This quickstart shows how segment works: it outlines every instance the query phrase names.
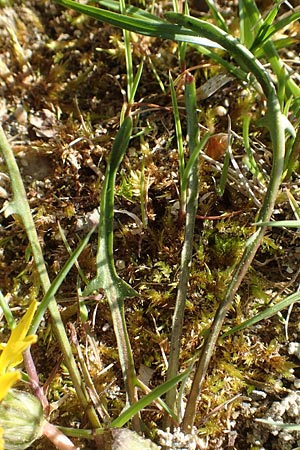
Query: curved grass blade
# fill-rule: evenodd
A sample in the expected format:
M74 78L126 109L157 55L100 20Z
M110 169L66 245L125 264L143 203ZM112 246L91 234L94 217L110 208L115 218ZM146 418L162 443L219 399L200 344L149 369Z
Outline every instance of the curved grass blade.
M156 16L152 14L147 11L132 5L126 5L125 10L125 14L130 15L132 17L140 18L141 17L150 20L154 20L157 22L165 23L165 21L157 16ZM100 0L95 3L97 3L102 6L118 13L120 13L120 6L119 1L113 0Z
M35 334L49 304L52 300L71 269L79 257L81 253L86 247L91 236L95 229L92 229L84 239L80 243L76 250L72 253L65 264L62 269L52 282L51 285L47 291L38 307L33 321L30 328L30 333Z
M266 31L261 39L260 43L261 45L268 41L273 35L279 32L284 28L290 25L300 19L300 11L296 11L287 15L283 18L278 20L276 23L269 26L267 31Z
M183 42L193 43L205 46L210 46L216 48L220 48L220 46L211 40L204 38L198 36L190 30L169 23L160 19L157 19L155 15L151 19L135 14L135 17L120 14L91 6L81 4L71 0L54 0L59 4L68 8L70 8L94 18L94 19L108 23L117 27L131 31L140 34Z
M269 32L270 28L274 21L278 13L280 6L279 4L270 10L265 19L261 19L263 22L259 28L257 32L256 36L250 49L254 54L256 50L256 49L260 48L263 44L265 42L271 38L269 37L271 37Z
M267 99L266 125L270 133L273 147L273 162L268 190L258 217L259 222L269 221L272 214L281 180L285 150L285 133L287 118L281 113L280 106L276 93L275 87L269 75L260 62L255 59L254 55L235 38L211 24L195 18L167 12L166 17L172 21L192 29L200 35L215 40L229 52L242 67L254 75L261 86ZM259 228L247 242L244 252L232 275L231 281L223 299L216 313L210 330L202 348L184 415L182 427L184 432L190 432L194 423L198 399L219 334L228 309L261 243L265 229Z
M206 2L212 15L215 20L216 23L219 28L226 32L228 32L228 28L226 22L221 14L218 9L216 5L214 0L206 0Z
M116 136L109 158L104 183L102 190L100 209L100 219L98 233L98 246L96 258L97 270L96 277L88 284L82 295L87 296L93 291L104 289L110 307L112 319L118 347L119 357L127 395L130 404L135 403L137 399L136 394L136 377L132 352L125 319L124 304L124 300L129 297L138 296L137 292L123 280L117 274L114 263L113 249L114 192L116 175L120 164L127 149L132 132L132 118L128 115L124 120ZM137 432L139 429L139 418L134 416L134 427Z
M142 75L143 67L143 62L142 60L140 64L139 64L137 72L133 79L131 91L131 95L128 99L129 104L131 104L134 100L138 87Z
M261 55L261 51L263 51L263 56L267 59L278 79L284 80L286 87L287 99L292 95L299 100L300 94L300 88L289 75L283 62L277 52L276 47L271 39L275 26L271 24L273 16L272 11L265 21L264 21L256 4L253 0L240 0L251 25L251 32L258 38L254 47L254 43L250 50L257 59ZM295 15L293 13L285 17L281 25L285 24L287 26L299 17L299 12ZM263 36L257 37L260 30L263 30ZM278 32L280 29L275 28ZM275 8L274 7L276 13L276 6Z
M186 378L191 372L191 368L187 369L187 370L153 389L152 391L127 409L116 419L110 424L110 428L117 428L121 427L127 423L131 418L154 401L176 386L179 382ZM173 418L176 419L176 416L172 414Z
M244 71L253 73L257 80L261 85L267 98L269 98L270 94L275 92L272 81L269 75L262 65L247 48L242 45L239 40L210 23L204 21L190 16L186 16L179 14L169 12L165 14L167 19L184 27L189 28L195 32L195 34L203 36L210 40L215 40L218 44L229 52L235 59Z
M207 48L200 45L190 44L191 48L192 47L200 53L206 56L211 59L217 63L227 71L238 79L239 79L245 82L249 82L249 74L247 71L243 70L232 63L232 62L228 61L220 56L219 54L207 47Z
M250 48L252 44L256 34L254 30L255 30L255 25L258 26L257 20L253 16L247 9L246 5L247 1L239 0L238 4L239 6L239 17L240 39L241 42L245 47Z
M262 312L238 325L234 327L228 331L222 334L221 339L223 339L232 334L250 327L257 323L261 321L269 318L276 314L280 311L286 308L292 304L300 301L300 293L295 293L280 301L276 304L263 310Z
M98 236L98 245L96 261L97 267L97 275L85 288L83 295L87 296L93 291L103 289L109 292L113 289L115 295L119 298L133 297L137 295L136 291L118 276L115 268L113 254L113 228L114 206L114 194L115 180L118 168L127 149L132 131L132 119L128 115L124 120L116 136L109 158L104 183L102 190L100 209L100 216Z

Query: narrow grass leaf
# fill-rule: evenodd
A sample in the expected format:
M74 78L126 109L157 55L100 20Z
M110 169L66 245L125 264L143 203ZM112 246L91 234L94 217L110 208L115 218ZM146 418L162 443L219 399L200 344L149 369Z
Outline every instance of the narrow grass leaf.
M143 69L143 62L142 60L140 64L139 64L137 72L135 76L134 77L131 90L131 96L128 100L130 105L133 102L135 97L140 80L142 75Z
M219 54L207 47L204 47L200 45L190 44L190 47L194 48L195 50L213 60L231 74L235 76L236 78L241 80L245 82L249 82L249 73L236 66L236 65L229 61L228 61L220 56Z
M187 377L190 373L190 369L189 369L153 389L151 392L142 398L137 402L124 411L121 415L110 424L110 428L119 428L126 424L131 418L150 404L157 399L162 396L173 388L181 381Z
M11 310L3 295L1 289L0 292L0 307L4 315L10 330L11 330L16 327L16 323L15 321Z
M176 134L178 154L179 168L180 181L180 185L181 201L185 198L185 196L182 184L183 184L184 173L185 163L184 155L183 140L182 132L181 123L178 105L176 93L174 83L170 73L169 76L169 83L172 103L173 109L173 114Z
M228 28L225 20L221 13L219 11L214 0L206 0L206 4L207 4L212 15L215 21L217 26L226 32L228 32Z
M295 293L280 301L276 304L263 310L262 312L251 318L245 321L239 325L234 327L230 330L223 334L222 334L221 338L223 339L228 336L232 334L250 327L259 322L273 316L282 310L286 308L292 304L300 301L300 293Z
M171 380L178 374L180 346L184 316L187 294L188 284L191 267L191 263L193 251L194 233L195 220L198 201L198 165L196 159L191 167L191 173L189 177L185 211L186 212L185 223L184 240L181 255L180 274L177 292L175 308L172 321L172 327L169 362L167 374L167 379ZM198 121L195 80L191 73L185 73L185 104L187 115L187 138L191 157L196 149L199 139ZM174 387L167 392L166 399L167 405L174 410L176 399L176 388ZM168 418L165 425L168 426Z
M276 422L270 419L262 419L258 418L260 419L255 419L256 422L264 423L273 427L275 427L283 429L287 431L300 431L300 424L284 423L280 422ZM296 450L300 447L298 447L294 450Z
M96 257L97 272L95 277L87 286L84 291L83 295L86 296L92 292L100 289L104 289L110 309L115 335L116 337L120 363L124 380L127 397L127 401L131 404L136 403L136 376L132 351L126 324L124 302L126 298L138 295L136 291L117 274L114 261L114 251L113 247L114 235L113 225L114 219L114 204L115 182L118 169L121 162L128 147L132 132L132 118L128 115L122 123L114 141L107 165L105 177L102 189L100 207L100 219L98 231L98 245ZM139 417L134 417L133 422L136 431L140 430Z
M243 70L254 75L264 91L267 98L275 95L274 85L269 75L262 65L245 46L241 45L240 41L212 24L193 17L169 12L165 14L165 15L170 22L174 22L192 30L198 34L216 42L229 52L231 56L233 56Z
M243 45L245 45L245 47L250 48L252 44L254 39L253 26L254 24L252 19L251 21L251 15L249 15L244 0L239 0L239 18L240 36L240 40Z
M105 289L108 293L113 290L115 295L120 298L132 297L137 295L136 291L127 284L117 275L114 263L113 250L113 228L114 206L114 191L116 174L119 166L127 149L132 131L132 119L128 115L124 120L116 136L110 155L107 167L104 183L102 188L102 192L100 208L100 218L98 236L98 246L96 259L97 265L97 273L95 278L87 286L84 291L84 296L89 295L92 291L96 291L100 289Z
M180 42L184 42L193 43L205 46L210 46L216 48L221 48L221 46L209 39L201 37L192 31L180 26L172 24L157 18L153 15L151 19L137 14L133 17L131 16L127 16L95 7L81 4L71 0L54 0L59 4L65 7L70 8L94 18L95 19L115 26L130 31L148 36L157 37L174 40Z
M72 256L72 250L66 238L65 233L61 226L59 222L58 223L58 229L62 240L70 256ZM85 285L88 283L88 280L83 271L80 267L79 264L77 260L75 260L74 264L75 264L77 271Z
M278 20L276 23L269 26L268 29L265 34L261 40L261 45L268 41L273 35L281 31L285 28L292 24L294 22L299 20L300 18L300 11L294 11L296 12L292 12L284 17L284 18Z
M260 182L265 182L263 173L259 170L258 166L251 150L249 138L249 129L251 120L251 116L247 114L243 116L243 136L244 146L247 156L247 164L251 172Z
M273 149L273 159L271 175L266 196L258 217L261 222L270 220L281 181L285 148L285 137L284 130L286 126L286 117L281 113L275 87L269 74L251 52L236 39L213 25L196 18L184 16L173 13L167 13L166 17L171 21L193 30L200 35L214 40L225 48L243 69L254 75L263 90L268 102L268 107L265 117L265 123L270 133ZM253 238L248 240L243 254L240 261L235 268L224 298L219 307L210 329L208 338L204 342L196 369L182 424L183 432L191 430L195 419L198 399L217 340L224 320L228 310L234 299L235 294L241 283L262 241L264 233L263 228L254 233Z
M49 304L54 297L59 288L64 281L67 275L71 269L74 265L83 250L85 249L94 230L93 228L85 237L80 243L74 252L70 256L60 272L55 278L51 284L38 307L33 321L30 330L30 334L35 334L44 315L47 308L48 308Z
M282 221L278 221L260 222L256 223L257 226L262 227L279 227L296 228L300 228L300 221L298 220L284 220Z
M125 13L130 16L134 18L134 17L139 18L141 17L150 20L154 20L158 22L165 23L165 21L157 16L156 16L152 14L147 11L132 5L127 4L125 7ZM120 6L119 1L113 0L100 0L95 2L102 6L118 13L120 13Z
M184 191L186 190L188 185L189 179L193 169L197 163L199 155L201 151L205 146L210 136L210 133L205 133L198 144L197 144L187 162L184 172L183 171L182 190Z
M228 175L228 171L230 160L230 152L228 149L225 154L224 163L223 162L223 167L219 184L217 187L217 193L219 197L222 197L225 191Z
M286 193L288 197L289 202L295 216L297 221L299 222L299 227L300 225L300 209L299 205L297 201L290 191L287 189L286 188Z
M32 215L22 179L13 151L8 142L1 126L0 127L0 148L6 163L10 176L16 210L17 214L21 217L33 254L36 265L44 292L47 293L51 285L34 221ZM86 411L92 426L96 428L100 426L99 420L95 410L88 400L85 392L82 386L82 380L74 358L68 338L55 298L52 295L48 305L49 311L51 315L53 328L65 359L66 364L78 397L82 406ZM38 325L41 318L39 318Z
M278 13L280 7L279 3L278 5L271 9L264 20L257 32L257 34L252 45L250 49L254 54L256 50L256 49L262 47L263 43L267 41L271 37L269 32L270 28L274 21Z
M292 47L290 46L296 45L299 43L299 39L296 37L286 37L271 42L275 48L277 52L278 51L282 49L286 49ZM265 54L264 48L262 47L258 47L260 48L255 49L255 57L259 59L263 58Z

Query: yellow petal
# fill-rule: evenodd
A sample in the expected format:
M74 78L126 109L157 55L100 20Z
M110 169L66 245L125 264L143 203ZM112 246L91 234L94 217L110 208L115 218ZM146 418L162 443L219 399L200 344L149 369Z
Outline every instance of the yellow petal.
M21 377L21 375L19 371L13 371L15 372L11 372L5 373L6 374L0 376L0 401L5 397L9 390ZM1 450L1 445L0 448Z
M29 346L37 341L37 336L33 335L27 337L22 341L8 343L0 358L0 370L0 375L4 373L5 371L9 370L13 368L22 362L23 358L23 353L26 349ZM4 367L4 371L1 370Z
M30 326L37 306L37 302L33 301L29 307L26 313L15 328L13 329L10 337L0 356L0 376L5 373L7 369L14 367L20 363L23 359L22 352L30 345L34 342L36 342L36 336L26 336L27 333Z
M34 299L30 305L26 313L22 318L17 325L12 331L11 336L9 340L10 341L11 339L15 341L19 340L23 340L25 336L26 336L30 326L37 306L37 303Z
M1 426L0 429L0 450L4 450L4 445L3 434L3 430Z

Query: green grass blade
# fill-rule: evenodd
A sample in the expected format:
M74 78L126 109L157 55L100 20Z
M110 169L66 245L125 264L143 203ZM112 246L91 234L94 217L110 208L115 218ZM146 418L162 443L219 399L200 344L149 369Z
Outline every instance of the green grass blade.
M184 171L183 174L182 186L182 190L185 192L188 186L189 180L193 170L197 164L198 158L201 151L205 146L210 136L210 133L205 133L203 137L202 137L200 141L193 150L191 155L189 158Z
M142 74L143 70L143 62L142 60L140 64L139 64L137 72L133 80L131 90L131 98L130 96L128 100L130 105L131 104L132 104L134 100L137 90Z
M127 149L132 132L132 119L128 115L124 120L116 136L109 158L102 190L100 209L100 219L98 233L98 246L96 258L97 270L96 276L85 289L83 295L86 296L93 291L104 289L106 294L110 309L115 333L116 336L120 362L128 401L131 405L136 402L136 377L132 352L125 319L124 300L129 297L138 296L137 292L123 280L117 274L114 263L113 250L113 234L114 203L115 181L117 172L120 164ZM139 431L139 418L134 416L134 425L135 431Z
M182 68L186 68L186 60L185 62L187 47L187 43L185 42L180 42L178 45L178 51L177 49L178 59L179 63ZM184 15L189 15L189 9L188 2L184 2L184 12L183 10L179 11L179 4L178 0L173 0L173 7L175 12L180 12L186 14Z
M176 300L175 310L173 315L169 362L167 374L167 379L170 380L174 378L178 372L180 345L188 285L193 249L193 243L195 220L198 203L198 168L197 159L195 159L191 171L189 179L189 187L187 192L185 229L183 246L181 254L181 259L180 274ZM187 114L187 125L188 143L191 157L197 146L199 137L195 81L194 77L190 74L186 72L185 77L185 102ZM176 389L175 387L166 394L166 402L169 407L174 410L176 399Z
M284 17L284 18L280 19L274 24L270 25L264 35L261 39L261 44L263 44L267 41L275 34L279 32L286 27L290 25L294 22L299 20L300 18L300 11L294 11L296 12L292 12Z
M264 222L258 222L256 225L260 227L279 227L296 228L300 228L300 221L298 220L284 220L282 221L276 221L272 222L268 221Z
M285 150L285 130L288 126L287 119L281 112L274 84L262 64L255 59L254 55L237 40L213 25L201 20L172 13L167 13L166 17L171 20L193 30L204 37L214 40L229 52L242 67L254 75L261 86L267 99L267 111L265 117L265 124L270 132L273 148L273 162L269 186L257 220L262 222L270 220L273 210L282 175ZM182 429L186 432L190 432L194 422L197 408L197 402L220 331L228 309L262 241L265 229L259 228L247 242L243 255L233 272L230 284L216 313L210 330L202 348L188 400L182 425Z
M261 321L269 318L273 316L282 310L286 308L292 304L300 301L300 293L295 293L291 295L280 301L276 304L263 310L262 312L238 325L234 327L230 330L225 333L221 336L222 339L232 334L250 327L257 323Z
M211 59L217 63L226 70L237 78L245 82L249 82L248 73L248 72L243 70L235 65L231 62L223 58L217 53L209 48L204 47L200 45L189 44L192 47L200 53L207 56L207 57Z
M185 202L185 194L182 186L185 164L182 132L181 123L178 105L176 93L174 83L172 79L171 74L169 74L169 80L170 90L172 102L173 112L175 127L177 143L178 155L179 164L180 186L180 192L181 202Z
M271 9L269 12L261 25L258 30L255 38L252 44L251 49L252 52L255 53L256 49L262 47L263 43L270 39L270 28L274 21L278 13L280 7L279 3L278 5Z
M279 39L275 41L273 41L273 45L275 50L278 51L282 49L286 49L298 44L299 43L299 39L292 37L287 37L285 38ZM256 58L259 59L263 58L265 54L263 47L258 47L260 48L255 49L254 53Z
M271 66L278 79L281 79L286 86L287 99L292 95L299 100L300 97L300 89L286 71L286 69L278 54L275 46L270 38L273 33L274 27L271 23L273 19L274 14L276 15L277 7L273 8L273 12L271 11L266 20L263 20L255 2L252 0L240 0L240 1L251 24L251 31L254 36L256 36L255 46L254 42L250 49L256 58L262 56L262 49L263 51L263 55ZM289 19L284 18L284 23L287 25L293 21L297 16L290 14ZM258 37L260 30L262 34Z
M75 251L73 252L64 265L62 269L52 282L51 285L47 291L38 307L33 321L30 328L30 333L35 334L45 313L46 310L56 294L59 288L65 279L67 275L75 263L78 259L82 251L85 249L94 230L93 228L85 237L80 243Z
M284 423L280 422L276 422L270 419L255 419L255 421L266 424L266 425L270 425L271 427L275 427L283 429L289 432L292 431L300 431L300 424Z
M14 317L10 308L3 295L1 289L0 291L0 307L4 315L10 330L12 330L16 325L16 321L15 323Z
M154 401L168 392L172 389L181 381L187 377L190 373L190 369L189 369L179 375L178 375L153 389L152 391L127 409L116 419L110 424L110 428L119 428L126 424L131 418Z
M0 149L3 155L10 176L13 195L13 200L10 206L10 210L19 215L21 219L29 241L37 269L43 289L46 295L51 285L35 225L31 212L20 172L14 156L13 151L8 142L1 126L0 127ZM90 421L93 427L99 427L100 423L96 412L92 405L90 405L87 394L82 385L82 380L73 355L72 350L55 298L52 296L49 302L48 307L52 320L52 326L60 346L67 367L78 397L83 407L86 411Z
M147 57L147 62L148 62L150 66L154 76L157 82L160 87L161 91L165 94L166 94L166 89L163 81L160 77L158 72L155 66L151 57L149 57L148 59Z
M180 42L184 42L193 43L205 46L210 46L216 48L221 48L215 42L201 37L189 30L179 26L171 24L154 16L150 19L143 16L125 16L121 14L95 7L81 4L71 0L54 0L59 4L65 7L70 8L87 15L97 20L102 21L123 29L144 35L174 40Z
M109 158L102 192L100 208L100 216L98 236L98 245L96 261L97 267L97 275L84 290L84 296L88 296L92 291L96 291L100 289L105 289L108 293L113 287L115 296L119 298L133 297L137 295L136 291L126 283L118 276L114 265L113 248L113 229L114 207L114 188L117 171L120 164L127 149L132 131L132 119L128 115L124 120L116 136Z
M226 32L228 32L228 28L225 20L222 15L219 11L217 6L216 5L214 0L206 0L206 4L207 4L212 15L218 27Z
M129 15L134 18L134 17L139 18L144 18L148 20L164 23L165 21L162 19L152 14L147 11L132 5L125 5L125 11L127 15ZM102 6L116 12L120 13L120 6L119 1L113 0L99 0L97 3Z
M72 250L66 238L64 231L61 226L59 222L58 223L58 227L61 238L70 256L73 254ZM80 267L78 262L76 259L74 263L75 265L77 270L80 277L84 284L85 286L88 282L88 280L83 271Z
M130 105L134 99L133 86L134 78L133 67L131 47L130 38L130 34L128 30L124 29L123 30L124 47L125 55L126 70L127 78L127 101ZM125 0L119 0L120 6L120 12L122 16L126 16L126 11ZM126 105L124 105L121 115L121 123L122 123L126 109Z
M253 42L254 38L254 36L253 27L256 21L252 19L252 15L248 13L246 5L246 2L243 0L239 0L238 4L239 6L239 16L240 36L240 40L243 45L248 48L250 48Z
M247 161L247 165L253 176L257 178L261 183L265 183L264 174L260 171L255 159L251 150L249 139L249 129L251 120L251 116L247 114L243 118L243 136L244 146L247 156L246 155Z
M246 47L242 46L239 40L210 23L191 17L169 12L164 15L171 21L179 24L186 28L189 28L197 34L207 38L216 42L229 52L230 55L234 57L243 70L250 72L255 76L262 87L267 98L269 97L271 93L275 94L274 86L268 73L263 66Z

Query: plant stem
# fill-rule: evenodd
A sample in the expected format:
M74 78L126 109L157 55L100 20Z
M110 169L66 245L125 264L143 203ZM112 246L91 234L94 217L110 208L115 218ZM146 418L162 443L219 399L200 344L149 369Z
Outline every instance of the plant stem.
M188 283L190 272L192 255L195 220L197 208L198 194L198 157L192 168L188 184L186 206L186 215L184 241L181 256L181 268L175 308L173 317L169 363L167 374L167 381L176 376L178 372L180 346L187 293ZM188 128L188 139L190 155L192 154L198 142L198 127L196 101L196 90L194 77L187 72L185 82L185 98L187 114ZM166 402L169 407L174 410L176 399L176 386L166 394ZM166 421L169 422L169 416Z
M50 406L47 398L43 390L40 385L39 379L33 359L29 348L27 348L23 354L23 358L27 373L29 377L31 389L34 395L40 402L43 408L44 415L48 415L50 411Z
M7 212L11 214L17 214L21 217L32 251L37 270L45 293L49 290L51 284L49 279L33 218L31 213L21 175L12 150L7 140L4 131L0 125L0 147L9 172L13 194L13 200L7 208ZM67 367L80 402L87 413L92 426L96 428L100 426L100 424L95 410L89 403L72 351L56 302L55 298L52 297L48 306L52 321L52 326L59 343Z
M58 450L78 450L68 437L64 434L55 426L46 421L43 428L43 435L47 437L54 445Z
M168 13L168 17L210 39L214 40L230 52L232 56L252 73L260 84L267 99L267 110L264 123L269 130L273 147L273 161L269 186L257 221L266 222L271 218L282 175L285 150L285 131L287 124L287 118L282 115L275 88L270 77L264 68L248 49L241 45L239 41L211 24L194 18L182 16L172 13ZM265 232L265 228L259 228L247 242L242 258L235 270L224 298L217 311L211 328L202 348L183 420L182 426L183 432L190 432L195 419L197 402L209 364L212 355L224 320L228 309L260 245Z
M89 295L92 291L104 289L110 307L113 324L117 342L120 362L129 404L134 404L137 400L136 385L136 377L132 352L125 319L124 304L124 299L130 297L137 296L136 291L120 278L116 272L113 255L113 242L114 194L116 174L125 152L127 149L132 130L132 120L129 115L123 121L115 140L110 156L107 168L102 192L100 210L100 218L98 236L98 247L96 259L97 267L97 275L86 288L83 294L85 296ZM135 430L139 432L139 416L134 416L133 421Z

